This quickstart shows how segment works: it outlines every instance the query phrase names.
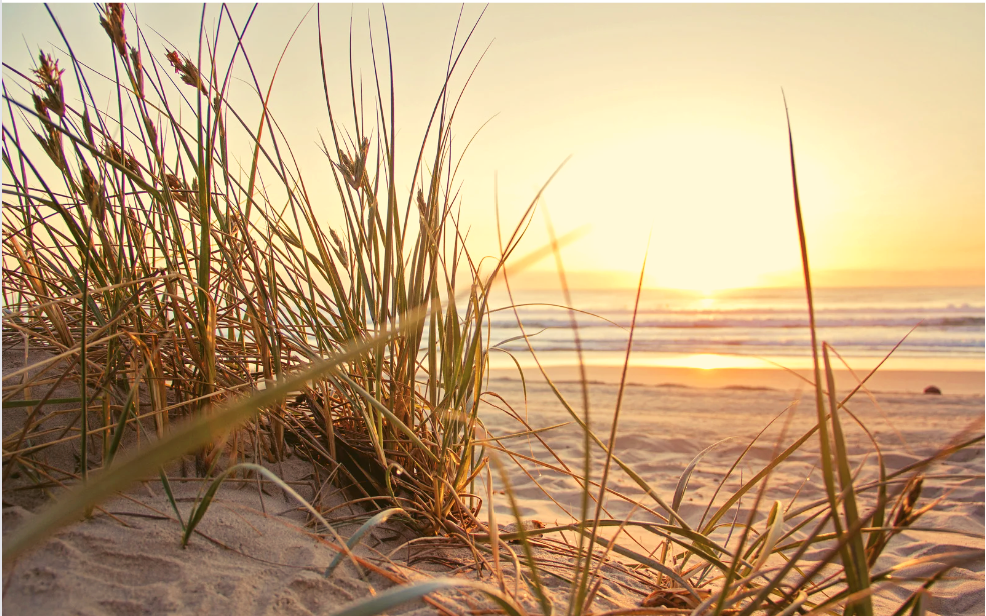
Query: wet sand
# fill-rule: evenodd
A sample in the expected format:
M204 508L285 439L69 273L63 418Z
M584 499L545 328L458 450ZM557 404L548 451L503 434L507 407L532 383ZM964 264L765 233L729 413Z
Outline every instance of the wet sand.
M793 391L807 388L813 379L812 370L798 370L791 372L779 369L757 368L728 368L706 369L663 367L631 367L627 374L627 384L681 386L701 388L766 388ZM922 393L927 386L935 385L945 394L974 394L983 395L986 391L986 372L977 371L910 370L880 369L866 381L866 388L873 392L888 393ZM614 366L587 366L588 380L615 384L621 381L622 368ZM840 391L849 391L867 375L862 372L851 373L846 370L834 370L837 387ZM545 369L553 381L579 381L579 369L575 366L549 366ZM494 380L519 379L517 371L512 369L492 370ZM525 378L539 380L540 376L536 369L525 368Z

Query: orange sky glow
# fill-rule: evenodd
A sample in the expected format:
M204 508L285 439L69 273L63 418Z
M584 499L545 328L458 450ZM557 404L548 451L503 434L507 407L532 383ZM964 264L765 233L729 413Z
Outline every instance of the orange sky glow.
M801 283L782 89L790 109L810 259L819 285L982 285L984 280L984 131L984 5L490 5L479 23L452 84L460 90L478 62L456 115L455 157L472 140L455 177L473 255L497 253L493 194L497 194L503 225L511 227L549 176L568 156L572 157L544 193L543 204L559 234L587 226L588 234L562 250L575 287L634 286L650 236L646 286L707 292L746 286L794 286ZM330 223L341 216L330 172L317 140L329 130L319 65L315 11L308 5L261 5L243 43L264 90L295 27L301 24L276 78L271 108L299 160L310 196ZM426 123L440 91L460 6L399 4L386 6L395 73L399 190L407 191ZM349 29L352 16L356 80L362 79L367 116L373 112L373 68L369 58L368 19L380 57L385 33L380 5L328 5L321 8L330 91L343 109L349 98ZM64 47L42 5L3 5L3 62L23 71L32 67L39 49L57 52ZM197 52L201 6L136 4L131 12L191 57ZM51 5L79 56L104 69L111 54L92 5ZM554 283L554 262L548 258L517 280L531 286ZM522 248L530 251L548 242L543 217L538 215ZM457 46L483 9L478 5L465 6ZM245 80L232 85L231 98L256 99ZM149 51L164 54L166 42L146 28ZM242 26L251 6L233 5L230 11ZM206 30L216 30L218 4L206 12ZM220 42L231 42L228 26Z

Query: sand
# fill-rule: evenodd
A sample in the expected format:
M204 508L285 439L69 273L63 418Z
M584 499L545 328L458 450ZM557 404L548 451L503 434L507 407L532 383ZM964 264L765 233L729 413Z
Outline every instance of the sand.
M358 547L356 553L388 576L346 562L327 578L322 573L338 552L306 526L307 516L277 488L268 483L261 494L253 482L225 484L186 549L180 546L181 530L158 482L149 482L106 504L94 517L65 528L3 572L4 612L14 614L193 614L197 613L332 614L348 603L387 589L399 578L419 579L452 573L476 579L469 556L437 540L420 541L383 559L408 536L396 523L386 523ZM759 389L685 387L636 384L626 390L616 443L616 454L670 501L681 472L704 448L728 438L704 457L692 474L680 512L691 524L698 521L723 475L757 433L799 398L796 386ZM934 452L961 432L983 433L983 392L960 393L935 374L944 396L922 396L926 378L877 397L879 407L862 395L848 406L864 420L884 449L889 468L900 468ZM877 568L956 549L984 547L983 447L982 443L937 463L923 488L921 504L940 497L939 505L889 545ZM528 462L506 464L524 517L548 524L567 523L578 506L578 489L572 480ZM815 439L772 475L765 502L807 502L822 494ZM929 614L984 614L984 573L982 559L956 571L934 588ZM571 420L545 384L528 383L526 401L520 381L499 376L489 385L536 429ZM722 490L732 491L771 458L782 430L787 444L814 423L813 398L802 399L789 423L779 418L747 455ZM649 588L616 564L593 609L601 611L638 606ZM607 439L617 388L610 383L590 385L591 425ZM293 460L271 467L309 499L328 504L303 460ZM542 434L553 450L574 468L580 463L582 435L571 425ZM43 503L10 493L4 485L3 534L11 533ZM490 433L503 436L521 430L515 420L489 406L482 414ZM472 596L446 592L435 599L454 613L489 605ZM879 613L890 614L893 601L905 599L914 583L884 587L877 602ZM543 461L550 456L536 441L527 437L508 441L514 450ZM201 484L189 481L173 483L185 518ZM861 462L871 447L858 429L847 427L853 459ZM611 487L638 500L642 493L623 473L613 472ZM628 516L633 506L612 496L605 505L611 517ZM435 606L415 601L388 614L437 613ZM494 499L500 527L513 521L504 496ZM558 608L563 607L568 587L556 580L549 591ZM571 383L560 387L578 409L580 387ZM975 378L961 374L954 380L974 389ZM767 386L759 382L733 383L729 377L724 385ZM860 480L872 475L871 455ZM649 513L637 511L634 519L653 519ZM346 536L357 528L351 524L339 528ZM512 569L505 564L508 585L513 586ZM541 490L542 486L560 505L554 505ZM496 584L487 571L481 579Z
M688 523L697 525L722 478L752 440L775 416L782 415L760 438L734 472L715 502L720 503L740 486L740 476L748 479L775 456L779 438L786 446L815 424L814 397L795 390L637 386L626 389L617 434L615 453L669 501L686 466L707 447L721 443L703 457L690 477L680 511ZM919 393L883 393L872 399L860 394L847 405L871 431L883 450L888 471L900 469L934 453L960 435L982 435L984 399L981 394L924 395ZM927 530L906 531L892 541L877 564L876 571L914 558L969 548L983 550L984 523L983 442L934 464L924 485L919 506L940 498L938 505L914 526ZM511 482L521 500L523 514L551 525L568 523L579 510L579 488L569 477L521 460L533 479L513 472ZM776 499L786 506L794 499L796 506L825 496L821 473L815 466L818 459L817 436L772 473L763 511ZM952 572L950 581L935 586L928 614L984 614L983 558L974 564ZM545 384L528 384L526 414L530 427L537 429L572 421L570 416ZM596 432L607 441L618 389L617 385L598 383L590 385L590 422ZM582 432L573 424L540 435L572 468L581 469ZM863 483L876 477L871 444L859 428L845 424L853 463L869 460L858 480ZM876 601L880 613L891 613L916 585L910 583L885 587ZM610 485L619 492L657 508L627 476L615 468ZM527 437L509 441L514 451L558 465L535 440ZM523 429L503 412L485 413L490 432L509 435ZM576 382L559 386L564 396L581 414L581 389ZM622 518L630 514L632 505L611 496L606 505L611 517ZM499 391L510 391L506 399L524 400L519 381L509 390L499 382ZM604 454L596 450L594 478L599 479ZM496 503L500 515L510 515L507 502ZM633 519L653 520L653 515L637 512ZM523 417L525 410L522 402L511 406ZM793 416L783 412L793 407Z

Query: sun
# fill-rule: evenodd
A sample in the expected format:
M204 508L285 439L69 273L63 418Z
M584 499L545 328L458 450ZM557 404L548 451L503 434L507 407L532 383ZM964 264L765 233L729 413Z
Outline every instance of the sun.
M759 276L747 270L718 263L691 262L680 264L673 268L663 268L648 277L648 281L652 287L678 290L690 292L705 298L711 298L727 290L757 286Z
M707 371L722 369L751 368L761 368L765 365L763 361L753 357L747 357L736 355L725 355L721 354L701 353L678 358L676 366Z

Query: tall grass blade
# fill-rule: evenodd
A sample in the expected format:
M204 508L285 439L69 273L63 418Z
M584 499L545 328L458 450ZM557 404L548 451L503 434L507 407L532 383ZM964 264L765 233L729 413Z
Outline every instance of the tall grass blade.
M385 522L393 516L400 514L407 515L403 509L399 508L391 508L379 512L363 524L346 542L346 547L351 551L361 540L364 535L376 526ZM346 553L340 552L328 566L323 574L323 577L329 577L342 561Z
M531 572L531 579L533 586L533 590L541 608L543 616L551 616L553 612L552 604L545 591L541 581L537 562L531 545L528 539L528 533L525 527L515 495L505 468L496 455L490 455L492 463L496 467L500 477L517 525L516 538L520 541Z
M720 445L735 437L728 437L717 442L711 445L695 456L683 472L677 483L671 505L674 510L678 511L688 484L689 479L696 466L707 454Z
M504 594L484 584L469 580L458 578L440 578L434 580L396 587L337 612L332 616L375 616L400 605L423 597L437 591L455 589L475 590L484 594L494 601L510 616L526 616L526 612L513 600Z
M862 525L856 502L856 498L845 439L838 416L836 391L834 377L829 358L827 344L823 344L823 354L836 457L845 521L851 535L848 539L847 550L843 550L843 562L850 591L861 594L863 598L860 602L847 606L847 612L860 613L869 616L873 613L872 602L868 591L870 584L867 555L864 548L862 535L858 530Z

